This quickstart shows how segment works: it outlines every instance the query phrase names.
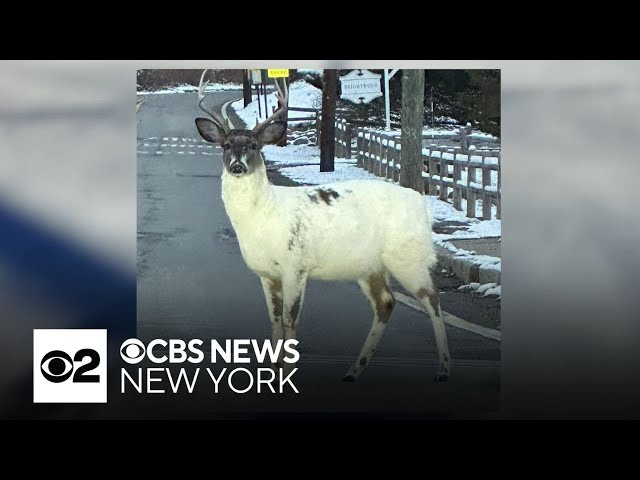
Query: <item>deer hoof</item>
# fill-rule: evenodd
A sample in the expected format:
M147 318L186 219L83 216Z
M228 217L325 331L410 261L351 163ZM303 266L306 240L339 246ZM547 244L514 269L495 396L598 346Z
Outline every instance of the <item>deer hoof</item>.
M449 374L448 371L438 371L438 372L434 378L434 382L440 383L447 382L449 378Z

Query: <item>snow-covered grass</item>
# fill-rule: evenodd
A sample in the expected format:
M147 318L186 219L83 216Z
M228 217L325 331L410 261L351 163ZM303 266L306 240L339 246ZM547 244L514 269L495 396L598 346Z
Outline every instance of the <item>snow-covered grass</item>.
M349 180L361 179L382 180L382 179L356 166L354 162L348 161L338 162L336 158L335 168L335 172L319 172L319 165L312 165L296 167L289 167L280 169L280 172L295 181L303 183L316 185Z
M320 165L320 152L319 147L306 145L288 145L285 147L279 147L272 145L267 145L263 147L262 152L266 160L279 164L311 164ZM336 158L334 163L355 163L355 161L340 158Z
M424 138L430 136L434 138L441 137L452 137L460 135L460 129L461 125L451 124L433 127L425 126L422 132ZM498 141L497 137L487 133L476 131L469 136L473 139L482 140L491 140ZM383 129L368 129L377 133L384 134L395 137L399 137L401 134L401 130L393 130L387 131Z
M317 108L321 101L321 90L301 80L292 83L289 87L289 107ZM242 100L235 101L231 105L241 119L246 125L248 129L252 129L256 125L256 121L259 111L257 98L245 107ZM270 116L277 103L275 92L267 94L268 112ZM313 119L315 115L313 112L307 112L289 111L290 117L303 117ZM260 96L260 108L262 111L262 121L266 118L264 110L264 97Z
M457 290L471 290L481 294L485 297L491 295L497 295L499 300L501 297L501 285L498 285L495 283L482 284L474 282L469 284L460 286Z
M198 90L196 86L188 85L179 85L181 86L171 87L165 89L152 91L138 91L136 95L148 95L163 94L184 93L195 92ZM212 92L242 89L242 85L230 83L217 83L213 84L210 84L206 87L205 92Z

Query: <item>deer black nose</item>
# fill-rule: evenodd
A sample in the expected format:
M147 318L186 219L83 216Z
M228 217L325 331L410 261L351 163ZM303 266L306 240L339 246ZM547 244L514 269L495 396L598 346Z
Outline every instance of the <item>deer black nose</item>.
M243 164L239 162L234 162L230 167L230 169L231 173L235 174L239 174L246 173L247 169L246 168Z

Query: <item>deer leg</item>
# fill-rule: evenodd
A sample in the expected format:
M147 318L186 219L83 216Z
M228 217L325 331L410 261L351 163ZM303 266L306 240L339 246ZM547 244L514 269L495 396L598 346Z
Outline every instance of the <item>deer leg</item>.
M446 329L442 314L443 313L440 307L439 294L435 288L429 275L429 281L427 285L417 291L414 295L428 312L431 319L436 341L439 361L439 368L433 381L444 382L448 380L450 373L450 358Z
M306 288L307 276L306 272L301 271L284 275L282 283L283 299L283 318L284 334L285 340L295 339L298 322ZM284 362L284 368L287 373L295 368L295 364Z
M389 287L384 273L380 273L371 276L366 279L361 279L358 283L361 289L370 301L374 315L372 325L358 358L343 379L343 381L355 381L358 377L366 368L369 364L374 353L383 335L392 312L395 305L395 300Z
M278 340L284 340L283 311L283 305L282 282L280 279L272 279L264 277L260 277L269 313L270 320L272 328L272 348L276 349ZM283 348L281 346L277 362L274 367L282 367Z

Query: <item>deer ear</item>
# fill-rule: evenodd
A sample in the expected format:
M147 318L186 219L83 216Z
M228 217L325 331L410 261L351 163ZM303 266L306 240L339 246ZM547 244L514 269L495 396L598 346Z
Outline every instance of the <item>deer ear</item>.
M204 118L196 118L195 123L198 130L203 139L211 143L222 144L225 136L224 132L220 129L216 123L208 119Z
M260 132L259 137L263 144L274 144L278 142L282 138L285 133L286 129L286 123L282 121L275 121L267 126Z

